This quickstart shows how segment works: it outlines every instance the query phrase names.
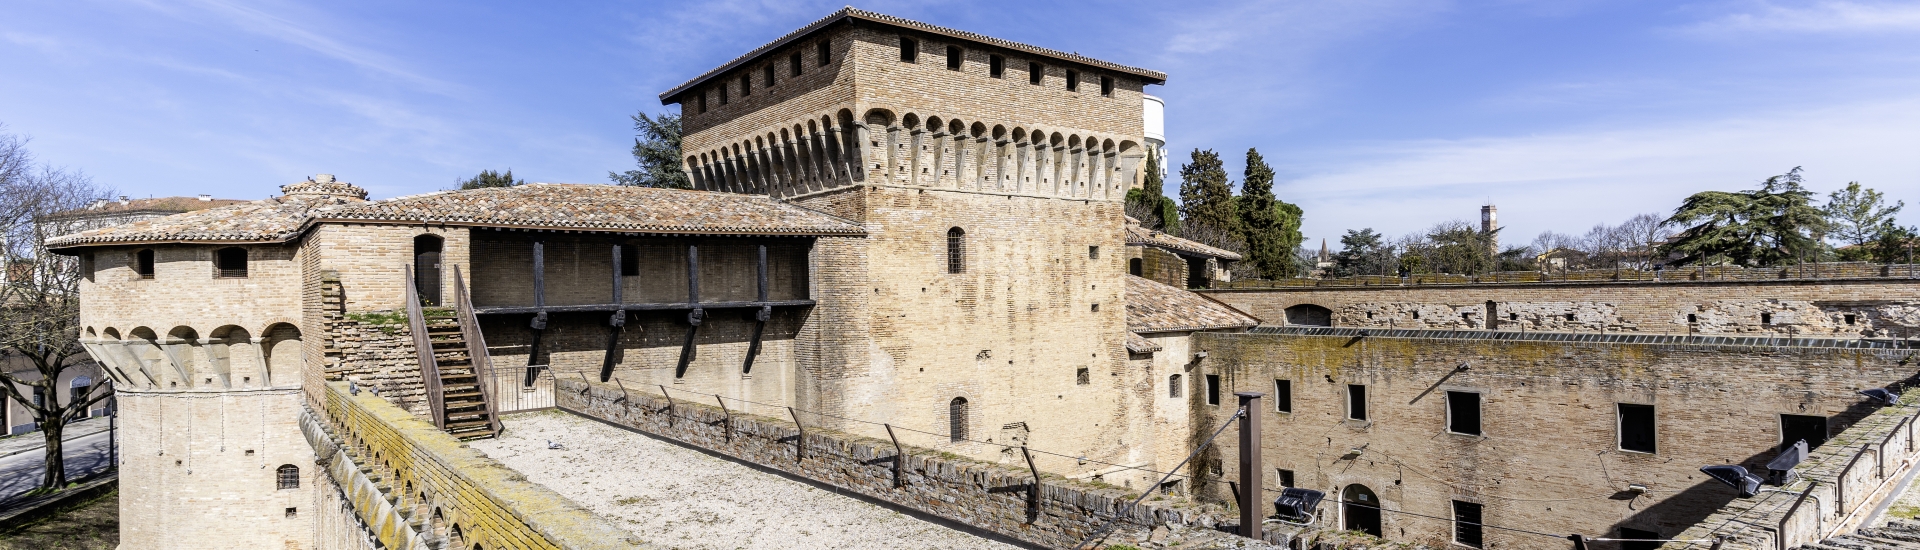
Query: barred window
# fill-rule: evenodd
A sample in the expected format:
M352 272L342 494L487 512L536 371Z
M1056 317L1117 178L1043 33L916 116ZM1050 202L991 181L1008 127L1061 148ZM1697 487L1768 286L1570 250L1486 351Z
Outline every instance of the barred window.
M1183 378L1181 374L1174 374L1169 377L1168 389L1169 397L1174 398L1178 398L1182 396L1183 390Z
M216 275L222 278L245 278L248 274L248 261L246 249L237 247L228 247L215 251Z
M958 442L969 438L967 417L968 409L968 401L963 397L955 397L949 403L950 442Z
M277 489L298 489L300 486L300 472L298 467L290 464L279 466L277 472Z
M965 232L957 226L947 231L947 272L956 274L965 272L965 255L966 251Z

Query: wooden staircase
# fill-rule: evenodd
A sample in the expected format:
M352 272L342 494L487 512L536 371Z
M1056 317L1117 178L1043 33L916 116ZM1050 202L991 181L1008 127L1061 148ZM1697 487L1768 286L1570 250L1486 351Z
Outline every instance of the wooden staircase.
M442 412L438 424L447 432L463 440L483 439L493 436L493 412L480 385L482 381L474 360L469 354L469 349L460 320L454 310L443 308L423 309L423 316L427 337L439 375Z

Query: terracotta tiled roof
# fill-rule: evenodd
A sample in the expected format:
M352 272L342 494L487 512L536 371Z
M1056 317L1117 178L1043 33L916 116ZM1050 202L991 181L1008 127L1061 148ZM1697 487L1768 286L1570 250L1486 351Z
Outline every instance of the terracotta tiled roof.
M663 104L670 104L678 96L711 79L748 63L761 56L778 49L836 23L848 20L862 20L1005 48L1012 50L1073 62L1141 77L1151 84L1163 84L1168 76L1161 72L1104 61L1071 53L1005 40L888 15L857 9L849 6L785 35L694 78L661 94L660 98Z
M437 192L356 204L315 213L320 220L361 222L370 221L422 222L478 226L659 233L761 235L861 235L865 230L856 223L775 200L766 196L704 191L632 187L598 184L530 184L512 187Z
M196 197L163 197L157 198L117 200L101 199L84 207L51 214L48 218L79 218L153 212L160 213L170 213L187 212L245 203L251 201L234 199L203 199Z
M1128 331L1147 334L1171 332L1255 327L1259 323L1257 319L1225 304L1204 296L1141 277L1129 275L1127 279L1126 309Z
M1127 351L1134 353L1149 353L1158 351L1162 349L1159 345L1136 333L1128 332L1125 344Z
M864 228L849 221L755 195L588 184L532 184L507 188L446 191L374 201L357 200L354 187L341 194L303 193L98 229L49 239L49 248L65 248L93 244L176 242L284 242L297 236L310 224L323 221L425 223L456 225L597 231L732 235L862 235ZM297 184L286 187L298 191L314 186Z
M1243 259L1240 254L1210 246L1155 230L1148 229L1135 224L1127 224L1126 243L1131 246L1149 246L1167 249L1178 252L1235 261Z

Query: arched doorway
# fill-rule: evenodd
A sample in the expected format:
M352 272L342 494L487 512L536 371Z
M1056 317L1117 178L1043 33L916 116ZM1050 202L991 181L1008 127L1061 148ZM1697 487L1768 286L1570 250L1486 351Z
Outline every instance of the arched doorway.
M1366 486L1354 484L1346 487L1342 494L1342 505L1343 527L1347 530L1360 531L1377 537L1382 535L1380 503L1379 498Z
M1286 324L1290 326L1319 326L1328 327L1332 326L1332 311L1325 307L1312 304L1299 304L1285 309Z
M414 262L415 284L423 305L434 306L441 305L441 256L443 245L443 238L434 235L425 234L414 237Z

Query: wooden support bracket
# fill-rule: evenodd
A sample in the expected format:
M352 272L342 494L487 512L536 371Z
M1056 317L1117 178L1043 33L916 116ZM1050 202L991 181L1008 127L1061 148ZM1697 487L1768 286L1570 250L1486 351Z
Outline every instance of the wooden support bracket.
M668 416L667 420L670 427L675 424L676 402L669 394L667 388L663 385L659 385L663 395L668 400L668 406L666 410Z
M893 463L894 488L899 488L904 487L903 465L904 463L904 452L890 424L883 424L896 451Z
M789 411L794 421L799 432L796 442L796 460L802 460L806 457L804 451L805 445L805 434L804 425L801 421L796 411L791 407L786 407Z
M726 441L731 442L733 438L733 421L730 409L726 406L724 398L715 393L716 400L726 416L725 421L726 425L725 432Z
M1033 476L1033 481L1028 493L1028 502L1030 523L1038 517L1040 505L1041 477L1027 447L1022 444L1021 451L1027 463Z

